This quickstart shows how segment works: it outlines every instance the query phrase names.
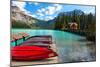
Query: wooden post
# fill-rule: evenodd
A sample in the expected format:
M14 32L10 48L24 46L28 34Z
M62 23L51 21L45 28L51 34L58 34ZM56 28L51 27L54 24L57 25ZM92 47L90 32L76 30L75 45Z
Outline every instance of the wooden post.
M17 39L15 39L15 46L17 46Z
M25 37L23 35L23 41L25 41Z

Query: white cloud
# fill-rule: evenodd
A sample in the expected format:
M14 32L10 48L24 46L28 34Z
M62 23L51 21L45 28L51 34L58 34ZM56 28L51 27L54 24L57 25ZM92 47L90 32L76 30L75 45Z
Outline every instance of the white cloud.
M43 8L40 10L44 12L46 10Z
M44 14L45 13L47 16L49 14L49 10L45 10Z
M45 17L45 19L48 20L53 19L52 15L56 14L61 10L63 6L58 4L53 4L55 5L45 7L45 8L38 9L37 11L37 15L40 17L46 16Z
M42 17L43 15L44 17L44 14L40 12L38 12L37 15Z
M45 13L46 11L46 9L44 8L40 8L42 9L38 9L37 12L38 13Z
M43 16L45 15L41 13L38 15Z
M88 10L88 12L86 10L86 13L91 13L95 13L95 9L92 9Z
M43 12L47 15L52 15L61 10L62 9L62 5L57 4L53 4L55 5L49 6L45 8L40 9L41 11L42 12Z
M58 11L62 9L62 5L56 4L54 4L56 11Z
M17 6L22 10L24 11L25 9L24 8L26 5L26 3L24 2L12 1L12 5Z
M42 16L46 15L44 13L47 11L43 8L42 9L38 9L36 14L42 17Z
M36 14L41 17L45 16L46 10L45 8L40 8L42 9L38 9Z
M35 2L27 2L30 4L39 5L39 3Z
M62 9L62 5L56 4L54 4L54 5L43 8L42 8L36 11L39 13L45 13L47 15L52 15L56 12L61 10Z
M55 12L56 11L54 6L49 6L47 9L48 12L47 15L53 15Z
M47 11L48 9L48 15L52 15L56 13L62 9L62 5L56 4L52 5L54 6L48 6Z
M39 5L39 3L35 2L34 5Z
M56 4L49 6L48 6L44 8L38 9L35 16L35 14L33 15L31 15L31 12L26 10L25 8L26 4L26 2L24 2L12 1L12 5L17 6L21 9L20 10L24 11L25 13L33 17L38 17L36 18L41 17L46 17L43 19L50 20L54 18L52 15L56 14L58 12L62 9L62 5ZM39 5L39 3L35 2L36 3L30 2L28 3L31 4Z
M41 13L43 11L39 9L39 10L36 11L39 13Z
M46 16L45 19L46 21L51 20L54 18L51 16Z
M53 17L51 16L46 17L49 19L53 19Z
M16 6L20 8L20 10L24 12L25 14L30 15L31 12L25 9L26 3L27 2L24 2L12 1L12 6Z
M33 2L28 2L29 4L33 4Z
M37 17L37 16L33 14L29 16L36 17Z

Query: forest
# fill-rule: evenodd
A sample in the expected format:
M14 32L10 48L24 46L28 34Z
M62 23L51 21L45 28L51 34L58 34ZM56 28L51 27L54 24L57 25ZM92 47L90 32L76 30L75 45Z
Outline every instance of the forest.
M89 13L90 14L86 14L80 10L73 10L73 11L69 13L67 12L63 12L58 15L58 17L56 17L54 28L56 30L62 30L67 31L78 34L87 36L87 39L92 40L94 41L96 36L96 18L95 14ZM78 27L77 25L77 29L74 30L70 28L69 22L70 23L72 23L73 22L77 23Z

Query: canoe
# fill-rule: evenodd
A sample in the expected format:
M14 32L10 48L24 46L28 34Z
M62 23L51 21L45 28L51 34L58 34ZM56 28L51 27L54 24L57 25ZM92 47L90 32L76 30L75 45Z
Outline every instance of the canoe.
M37 46L46 47L50 47L52 45L40 42L24 42L22 43L21 43L20 47L21 45L24 46L22 45L33 46Z
M48 44L52 44L52 41L44 41L32 40L28 40L22 43L41 43Z
M36 36L32 36L35 37L42 37L49 38L47 37L52 38L52 36L50 35L38 35Z
M34 36L29 38L28 39L20 44L21 45L30 45L30 46L34 45L44 47L50 47L51 43L52 45L51 37L47 37L47 35L45 39L45 36L43 37L44 36L40 37L42 36L38 37L40 36L36 37Z
M31 36L29 39L35 40L33 39L40 40L45 40L52 41L52 36L48 35L42 35L38 36Z
M20 44L21 45L28 45L32 46L33 45L45 47L50 47L51 43L52 45L52 40L50 39L52 39L49 35L48 37L46 36L33 36L29 38L25 41Z
M26 42L33 42L38 43L39 41L39 43L52 44L52 37L50 36L33 36L29 38L28 38Z
M44 47L34 46L16 46L12 48L11 51L12 56L12 60L23 61L30 61L37 60L41 60L53 57L58 56L57 53L50 49Z

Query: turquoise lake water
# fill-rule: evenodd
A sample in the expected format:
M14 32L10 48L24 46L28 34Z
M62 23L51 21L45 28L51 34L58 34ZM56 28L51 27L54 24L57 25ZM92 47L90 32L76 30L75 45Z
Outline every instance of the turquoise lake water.
M58 57L61 63L66 62L72 62L87 61L95 61L95 53L94 49L90 49L92 48L96 48L93 46L94 43L90 41L87 41L85 37L77 35L67 32L52 30L38 30L24 29L12 29L12 33L15 33L16 34L20 32L25 32L29 34L30 36L41 35L51 35L55 41L57 49L57 52L59 56ZM87 44L93 45L91 46L87 46ZM14 46L13 43L10 45ZM20 44L20 41L19 42Z

